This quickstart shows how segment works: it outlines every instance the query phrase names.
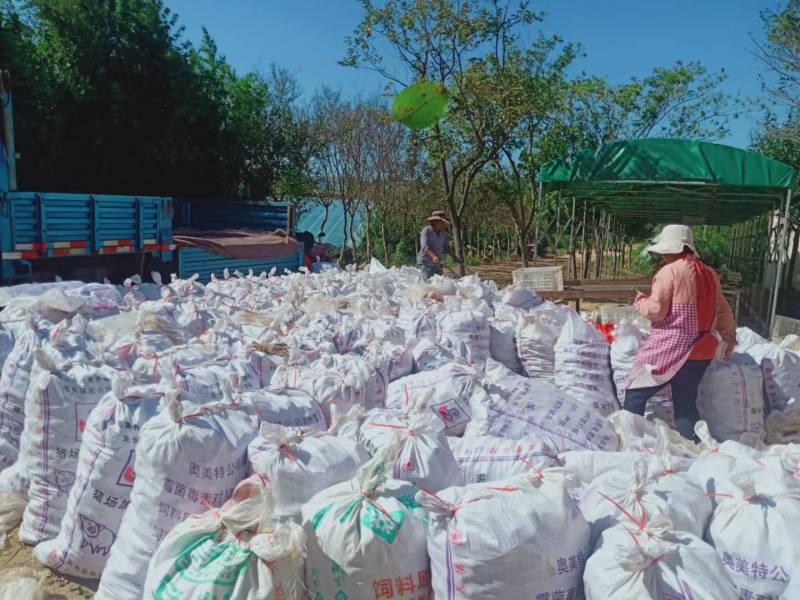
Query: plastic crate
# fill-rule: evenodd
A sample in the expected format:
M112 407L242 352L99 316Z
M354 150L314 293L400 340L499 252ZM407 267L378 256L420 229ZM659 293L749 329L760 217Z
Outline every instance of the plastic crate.
M800 319L796 319L780 315L775 315L775 319L772 327L771 336L773 340L780 340L791 334L798 335L800 336Z
M632 321L640 317L640 314L634 306L620 306L613 304L602 304L600 307L600 318L603 323L612 322L617 323L624 319Z
M531 267L518 269L512 272L512 279L514 284L519 284L526 288L537 291L563 291L564 287L563 272L563 267L559 266L553 266L549 267Z
M643 331L650 331L651 327L651 322L644 318L634 306L620 306L613 304L604 304L600 306L600 320L604 323L612 323L616 324L623 320L623 319L633 323Z

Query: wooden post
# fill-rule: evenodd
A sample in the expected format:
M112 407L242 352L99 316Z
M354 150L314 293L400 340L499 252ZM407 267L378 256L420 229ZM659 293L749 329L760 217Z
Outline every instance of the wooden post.
M558 259L558 251L560 228L560 215L561 197L561 193L559 190L556 202L556 227L554 239L554 256L553 265L556 266Z
M571 219L571 225L569 249L569 268L570 278L577 279L576 250L575 220L576 202L575 197L572 198Z

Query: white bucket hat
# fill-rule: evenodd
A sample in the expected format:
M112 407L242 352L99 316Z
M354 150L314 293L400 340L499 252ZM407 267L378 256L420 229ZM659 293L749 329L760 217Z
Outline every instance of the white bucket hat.
M694 244L692 229L688 225L674 224L670 224L665 226L662 230L656 237L651 245L646 248L646 251L659 254L678 254L682 253L685 247L690 248L693 253L697 254Z

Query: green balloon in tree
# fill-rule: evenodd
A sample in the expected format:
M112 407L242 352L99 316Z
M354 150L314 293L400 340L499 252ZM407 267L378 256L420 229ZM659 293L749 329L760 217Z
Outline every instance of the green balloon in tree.
M406 88L397 95L392 106L392 113L395 119L415 131L425 129L434 125L444 114L447 108L449 97L446 87L442 83L420 82Z

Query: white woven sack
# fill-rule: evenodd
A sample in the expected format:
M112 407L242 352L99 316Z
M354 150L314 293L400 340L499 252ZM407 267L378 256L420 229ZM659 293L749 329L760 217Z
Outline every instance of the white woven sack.
M478 401L484 399L486 395L479 381L480 375L476 370L465 365L449 363L433 371L427 371L399 379L389 384L387 392L386 408L405 412L430 410L443 422L448 435L461 435L466 428L470 418L470 405L474 397Z
M746 353L754 358L761 367L764 374L766 391L771 408L783 410L791 403L800 401L800 354L772 343L768 342L747 347Z
M660 472L643 459L629 472L609 472L597 478L585 488L580 506L583 515L592 525L593 540L597 539L603 530L618 523L627 525L631 517L641 524L658 514L670 520L675 530L688 532L701 538L712 512L712 505L704 490L695 485L683 474L664 469Z
M582 319L577 313L569 312L565 324L555 345L555 382L557 386L566 391L579 402L591 406L606 416L617 410L619 406L612 385L612 378L610 366L610 346L600 333Z
M507 439L489 436L480 436L472 437L466 436L461 438L451 437L447 439L455 459L462 471L466 484L481 483L505 480L519 475L530 474L536 469L542 469L557 465L557 452L545 441L536 436L529 436L519 439Z
M567 310L550 302L545 302L536 308L527 316L522 319L516 333L516 341L519 357L526 376L553 382L555 377L555 344L566 320Z
M440 331L438 324L438 316L444 309L441 304L433 303L423 307L416 306L412 307L402 307L398 316L397 325L405 331L405 340L411 340L427 338L438 338Z
M502 295L502 303L511 307L517 308L525 311L529 311L542 304L542 301L534 291L521 285L516 284L510 286L505 289Z
M563 598L578 598L584 564L589 552L589 528L566 493L561 478L548 469L539 474L533 483L525 476L499 482L448 488L435 495L421 490L416 499L429 511L430 525L428 541L434 597L491 600L531 598L535 594L559 595Z
M277 371L273 377L272 384L274 388L290 387L303 390L318 402L328 420L330 419L331 407L335 406L341 412L346 412L353 406L366 407L368 389L371 379L370 369L366 362L356 356L345 357L330 355L325 355L308 366L290 365Z
M0 324L0 371L1 373L6 360L15 347L15 330L8 324Z
M357 347L353 352L364 358L372 368L380 371L387 384L411 373L413 369L413 358L411 350L414 343L399 345L376 340L371 343Z
M642 416L621 409L608 417L620 439L620 449L650 453L657 447L661 435L658 431L663 431L669 440L669 453L674 457L694 458L701 454L702 448L684 437L678 432L668 428L659 428L659 423L651 421Z
M558 458L561 465L567 470L572 473L580 484L587 485L597 478L613 471L632 472L635 463L648 455L638 451L587 451L570 451L559 454ZM677 457L672 457L672 470L677 473L686 473L693 463L692 459Z
M355 479L334 486L318 494L302 508L303 525L307 535L307 555L305 571L305 584L311 597L317 600L373 600L377 597L396 597L415 592L417 600L429 600L431 596L429 563L426 545L427 533L427 513L414 499L416 488L412 484L387 478L385 471L386 456L379 455L362 467Z
M488 402L483 399L472 404L471 411L473 416L465 435L470 437L488 435L504 438L519 439L529 435L537 436L559 451L571 449L602 450L616 450L619 442L610 422L596 411L577 402L566 393L548 382L515 375L498 363L489 364L484 382L489 393Z
M779 600L791 600L794 598L800 598L800 565L795 567L795 568L791 574L789 582L782 595Z
M217 357L217 348L213 346L205 346L198 344L189 344L170 347L164 350L159 350L161 340L159 336L152 340L155 344L151 348L140 343L137 349L137 356L131 368L135 383L140 384L158 383L162 377L165 365L175 365L181 369L189 369L196 368L214 361Z
M380 368L372 365L366 359L354 354L342 356L335 355L326 357L313 364L312 368L324 366L325 369L345 374L354 390L353 402L367 410L385 406L386 391L389 381L387 372Z
M415 371L419 373L425 371L433 371L443 366L454 362L456 359L454 352L447 346L442 344L437 340L429 338L421 338L414 346L412 350L412 357Z
M455 354L468 364L479 366L485 364L486 360L490 355L490 330L487 318L478 311L459 311L444 314L440 319L441 337L441 342L451 348Z
M19 534L22 541L31 545L54 538L59 532L66 509L68 496L74 484L83 434L89 414L105 394L110 391L115 371L109 367L91 367L79 364L66 366L66 370L59 370L42 352L36 351L35 358L43 368L32 380L26 404L25 441L21 447L20 459L30 480L28 495L29 502L24 512Z
M325 416L318 402L302 389L280 388L278 389L263 389L236 395L236 402L254 407L259 421L285 427L321 431L327 428Z
M706 532L706 540L713 545L742 597L747 593L753 596L780 597L788 584L791 572L800 562L800 552L795 533L800 526L800 481L777 476L768 469L754 467L738 470L730 475L719 487L716 497L717 505Z
M318 493L336 484L352 479L370 456L357 441L358 424L354 416L346 416L327 431L293 429L262 422L259 436L248 445L248 458L251 472L264 476L268 480L274 505L273 514L278 518L300 519L302 506Z
M194 515L173 529L151 558L144 587L143 597L164 600L174 598L236 598L242 600L303 600L306 596L302 581L302 570L305 535L301 527L293 522L276 523L272 517L269 486L255 475L238 484L231 499L225 502L221 508Z
M521 311L505 305L499 305L496 310L495 316L489 320L490 328L490 349L492 358L501 363L514 372L519 374L523 373L522 366L517 350L516 339L516 332L521 316Z
M11 466L18 460L20 441L24 425L24 414L25 400L30 382L30 376L33 365L33 356L36 349L40 348L47 334L46 330L37 330L31 322L15 337L15 346L8 356L0 373L0 470Z
M662 519L654 519L640 530L631 524L614 526L604 531L599 544L587 562L584 577L586 600L625 600L676 599L731 600L740 597L712 547L694 535L684 532L672 531L670 522Z
M625 382L634 365L636 356L645 338L644 334L630 321L623 319L614 327L614 339L610 347L610 359L618 401L623 405L625 394Z
M129 386L129 379L117 378L113 381L113 388L92 411L87 420L79 456L75 483L70 491L58 537L41 543L34 548L34 556L42 563L62 573L84 578L99 579L108 559L111 548L115 541L125 512L130 503L130 496L136 476L135 467L135 450L142 427L158 413L164 390L156 386Z
M284 363L283 357L268 354L261 352L249 351L245 356L233 357L229 355L216 357L212 362L194 367L183 367L177 363L173 365L177 387L208 402L223 400L224 396L220 388L222 380L231 382L235 389L244 392L258 390L269 387L273 375L280 365ZM172 378L166 378L169 382Z
M240 407L219 404L199 405L179 400L185 395L170 392L163 410L143 427L137 447L135 468L136 474L129 507L124 516L96 595L97 600L140 598L149 560L160 542L171 529L191 515L206 511L209 505L218 507L232 496L235 485L245 477L247 468L246 446L256 435L256 421Z
M764 420L764 381L761 369L751 358L745 355L734 355L726 362L713 362L708 368L698 388L697 406L700 417L706 421L712 436L718 440L738 439L740 435L746 432L753 433L761 439L765 437Z
M416 413L406 416L390 410L373 410L366 414L364 422L359 431L359 441L374 456L390 446L396 448L395 453L389 456L387 465L393 478L413 483L421 488L435 491L451 486L464 484L463 475L448 444L443 422L429 412Z

